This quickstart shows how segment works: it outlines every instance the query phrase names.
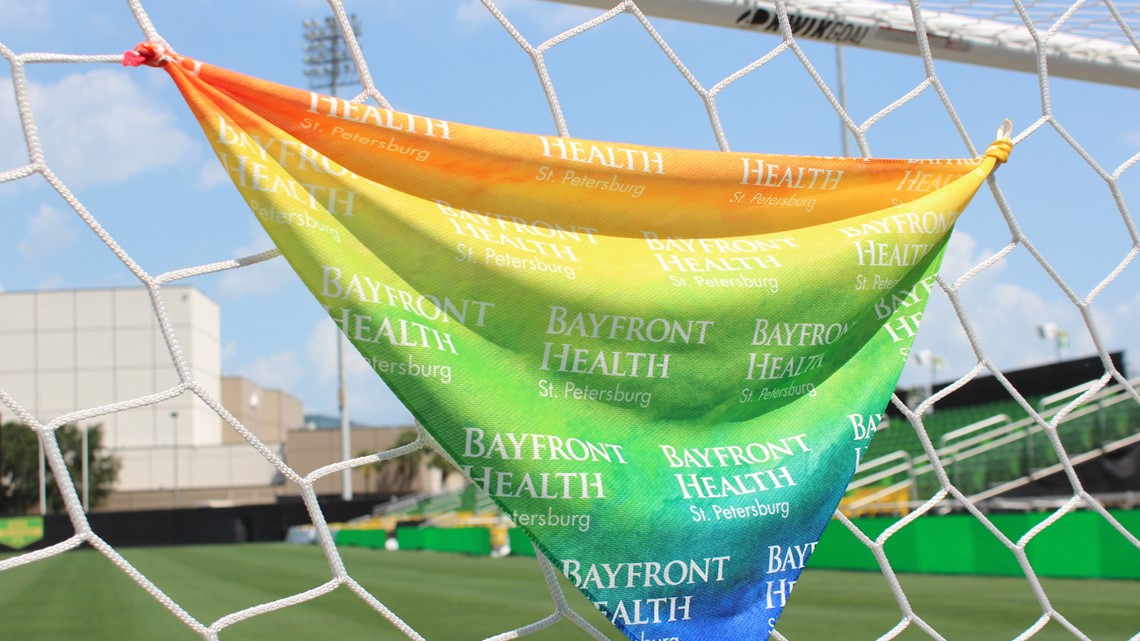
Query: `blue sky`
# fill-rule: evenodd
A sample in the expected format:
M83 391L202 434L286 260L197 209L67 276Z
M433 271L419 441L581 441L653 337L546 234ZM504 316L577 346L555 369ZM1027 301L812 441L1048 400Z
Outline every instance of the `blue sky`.
M246 255L269 248L269 242L226 178L170 80L159 70L87 63L29 66L30 91L48 163L119 243L151 274ZM363 25L360 41L378 88L395 108L417 114L501 129L554 134L553 120L529 58L476 0L347 2ZM716 143L701 100L631 15L552 48L546 59L572 136L688 148L714 148ZM253 267L185 281L205 291L222 309L223 370L301 397L308 411L335 412L334 328L281 259ZM1042 127L1018 146L997 179L1019 226L1081 299L1125 259L1131 246L1126 224L1104 181L1050 127ZM306 87L301 61L302 21L329 15L327 4L316 0L152 2L143 2L157 30L182 54L284 84ZM0 290L131 285L134 278L44 180L35 178L0 184ZM1092 339L1076 308L1023 246L964 285L961 301L989 357L1003 369L1051 361L1053 346L1035 336L1036 325L1052 320L1073 335L1068 357L1094 354ZM720 93L717 105L733 150L838 156L839 121L801 64L789 51ZM125 2L0 0L0 42L16 53L118 54L144 39ZM1140 152L1140 91L1062 79L1049 84L1052 109L1062 126L1109 174ZM936 70L975 145L983 149L1004 117L1010 117L1018 134L1041 116L1042 102L1036 75L941 62ZM928 91L876 122L868 134L872 156L965 157L967 150L934 92ZM780 42L774 36L654 19L655 26L706 88L772 50ZM848 49L846 55L849 112L859 124L920 84L924 72L918 58ZM983 189L959 224L942 273L951 281L1009 243L1011 231L989 192ZM1092 308L1096 327L1107 348L1140 355L1140 265L1132 264L1098 295ZM939 380L958 378L977 362L944 295L931 304L915 350L930 349L945 360ZM501 0L498 4L527 39L536 44L601 11L528 0ZM403 424L411 418L358 358L350 363L350 410L354 419L377 424ZM0 67L0 172L25 165L27 157L6 65ZM825 81L835 86L834 48L806 42L802 46ZM1133 165L1120 177L1120 195L1132 212L1140 207L1140 170ZM929 372L912 362L903 383L924 383Z

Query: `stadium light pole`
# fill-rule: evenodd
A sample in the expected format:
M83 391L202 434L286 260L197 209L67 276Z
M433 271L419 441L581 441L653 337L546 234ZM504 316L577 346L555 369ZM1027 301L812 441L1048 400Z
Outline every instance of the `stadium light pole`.
M345 340L343 332L337 331L337 347L336 351L337 357L338 383L338 406L340 422L341 460L351 459L351 430L347 406L346 378L344 364ZM352 474L351 467L342 471L342 490L341 494L342 500L348 501L353 499Z
M82 436L81 471L83 490L83 509L84 513L89 512L89 454L88 425L85 423L82 427Z
M332 96L336 96L338 87L345 82L351 82L358 78L355 64L335 18L330 16L321 21L311 19L303 21L305 44L303 48L305 69L304 74L309 80L310 88L316 90L327 89ZM359 20L355 14L350 14L347 19L355 37L361 34Z
M1055 360L1060 363L1063 359L1064 351L1069 345L1069 333L1065 330L1060 328L1055 322L1050 321L1038 325L1036 329L1039 338L1045 340L1052 340L1054 344L1055 356Z
M40 516L46 515L47 508L46 503L46 464L45 453L41 436L37 431L38 457L38 470L39 490Z
M171 411L170 416L172 423L172 441L173 463L173 507L177 510L180 506L179 474L178 465L178 411Z
M928 349L924 349L914 354L915 359L919 364L929 368L929 376L927 388L927 397L933 396L933 388L938 370L942 368L943 358Z
M326 89L334 97L341 83L356 77L356 67L335 17L327 17L322 21L309 19L303 22L305 44L303 48L305 69L304 74L309 80L310 88L316 90ZM345 340L343 332L337 330L336 355L338 386L337 400L340 423L341 459L348 460L351 456L351 430L347 407L346 378L344 364ZM342 470L342 499L348 501L353 498L352 469ZM360 35L360 25L356 15L352 14L347 17L354 37Z

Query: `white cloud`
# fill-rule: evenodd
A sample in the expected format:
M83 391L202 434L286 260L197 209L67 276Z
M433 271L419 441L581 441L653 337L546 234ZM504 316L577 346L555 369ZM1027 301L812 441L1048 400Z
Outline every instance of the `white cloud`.
M36 258L64 250L71 246L78 234L72 224L73 215L47 205L41 205L39 211L29 219L27 235L17 243L17 252L29 258Z
M310 369L311 380L325 383L336 378L335 333L336 329L332 321L327 322L321 321L311 331L307 342L306 353Z
M52 8L48 2L29 2L25 0L0 0L0 15L4 16L5 23L12 25L20 25L22 30L31 30L36 31L44 29L52 25L51 12Z
M337 376L336 359L336 327L333 321L329 319L318 323L311 332L307 344L306 352L312 370L316 373L318 380L326 382L335 382ZM357 377L363 374L373 374L370 368L364 360L351 345L346 345L346 357L345 361L346 377Z
M1055 287L1038 290L1010 280L1006 262L1001 260L974 276L960 288L959 296L966 319L977 337L984 355L1002 370L1038 365L1055 360L1054 343L1039 338L1036 332L1037 325L1051 321L1069 332L1072 344L1063 356L1067 358L1086 356L1094 352L1095 348L1077 308ZM914 350L928 349L943 357L945 366L937 377L939 381L956 379L970 370L977 360L958 315L941 291L936 290L926 311ZM944 280L952 284L956 278L995 253L994 249L982 246L968 234L956 230L948 248L942 271ZM1111 349L1116 349L1109 339L1120 334L1116 327L1132 327L1136 325L1134 311L1140 307L1125 304L1099 313L1096 318L1098 328ZM911 362L903 380L906 385L925 383L929 377L929 371Z
M200 167L198 178L198 187L203 190L209 190L219 185L229 183L229 177L220 163L213 157L212 157Z
M239 374L263 387L287 390L294 389L305 373L305 369L298 360L297 356L294 352L288 351L260 357L238 369Z
M997 252L988 248L979 249L977 240L967 233L957 230L952 235L940 269L940 275L951 285L959 278L977 265L993 256ZM981 272L970 279L977 279L989 280L1006 269L1005 261L998 261Z
M288 351L259 357L235 371L260 385L281 389L299 398L307 413L336 414L337 408L336 328L331 320L321 320L311 331L303 353ZM351 420L380 425L406 425L412 422L411 416L378 376L352 346L345 342L345 364L348 410Z
M66 282L63 276L56 274L47 277L41 280L37 285L36 289L41 290L62 289Z
M349 415L354 419L384 425L408 424L412 422L411 415L352 345L346 341L344 358ZM331 319L317 324L310 334L306 351L309 376L304 390L301 394L307 411L335 412L337 395L336 344L336 328Z
M233 341L227 341L221 345L221 356L223 364L224 364L235 356L237 352L237 344ZM223 369L227 369L225 366Z
M226 271L220 278L218 286L220 294L232 298L241 298L252 295L269 295L275 293L296 277L287 263L281 256L267 261ZM260 227L254 224L250 227L251 235L250 242L235 248L234 257L245 257L257 254L273 248L272 242Z
M1129 347L1128 351L1133 356L1134 362L1140 352L1140 334L1136 333L1136 328L1140 323L1140 291L1136 291L1132 298L1108 307L1100 305L1094 302L1092 308L1092 315L1098 331L1100 339L1111 348L1123 344Z
M495 22L494 18L478 0L467 0L459 5L456 10L454 18L461 28L468 31L473 31Z
M36 126L41 138L47 163L72 187L117 183L153 169L173 165L190 157L199 148L194 138L177 129L172 111L165 104L131 77L128 72L100 69L66 76L54 84L29 83L29 94ZM0 149L8 150L0 159L4 166L19 166L28 163L27 149L12 93L11 78L0 78Z

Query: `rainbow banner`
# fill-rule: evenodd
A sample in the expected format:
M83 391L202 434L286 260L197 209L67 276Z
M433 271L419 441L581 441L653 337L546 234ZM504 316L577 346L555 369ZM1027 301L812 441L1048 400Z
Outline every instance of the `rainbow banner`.
M631 640L766 640L884 413L914 338L952 227L984 179L1009 154L1009 140L999 140L980 158L953 160L880 160L678 150L488 130L380 108L265 82L143 45L131 56L169 71L251 210L320 304L369 363L479 488L490 495L548 558Z

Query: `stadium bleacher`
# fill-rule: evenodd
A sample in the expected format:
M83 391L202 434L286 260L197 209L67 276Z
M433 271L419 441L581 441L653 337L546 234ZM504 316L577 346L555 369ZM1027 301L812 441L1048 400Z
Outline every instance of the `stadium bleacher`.
M1140 408L1122 387L1111 380L1094 394L1090 389L1105 372L1100 359L1081 359L1006 373L1006 377L1018 389L1028 393L1020 401L1010 396L1004 385L990 377L978 377L952 392L918 417L955 487L968 496L984 496L997 488L1012 487L1059 468L1056 450L1041 421L1056 427L1056 435L1068 453L1079 459L1112 444L1130 444L1132 439L1140 438ZM893 406L878 428L844 503L850 514L877 513L884 505L901 506L928 498L941 488L914 426ZM1123 353L1112 354L1117 371L1124 372ZM949 384L934 386L936 392ZM902 389L899 398L908 397Z

